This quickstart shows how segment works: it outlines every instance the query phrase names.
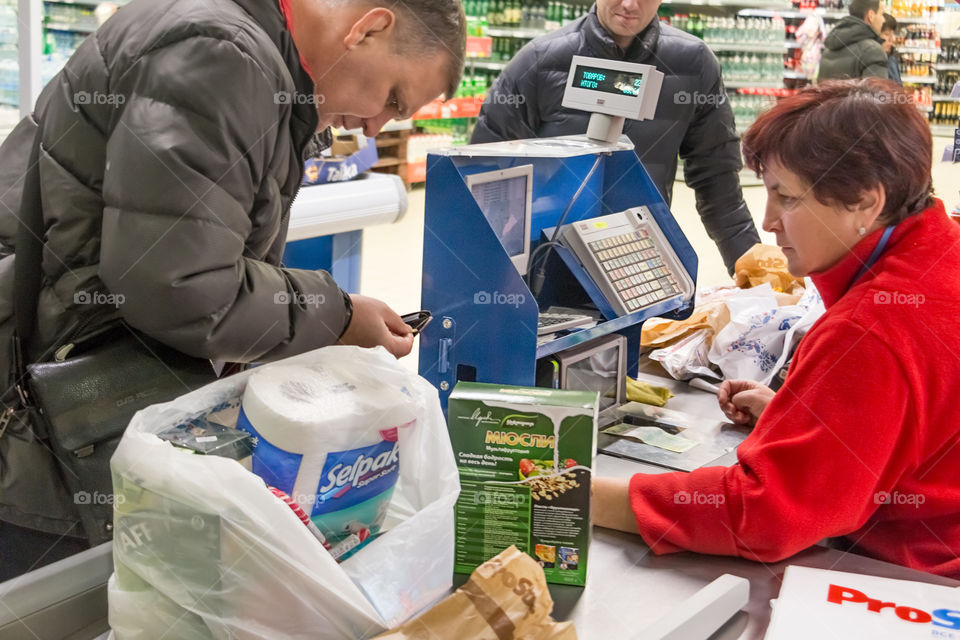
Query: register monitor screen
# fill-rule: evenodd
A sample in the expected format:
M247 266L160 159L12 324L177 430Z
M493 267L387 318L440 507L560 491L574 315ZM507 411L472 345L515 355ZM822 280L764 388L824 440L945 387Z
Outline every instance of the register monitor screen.
M506 169L473 174L466 176L466 183L483 214L519 273L523 274L527 272L529 258L532 199L533 165L522 165Z

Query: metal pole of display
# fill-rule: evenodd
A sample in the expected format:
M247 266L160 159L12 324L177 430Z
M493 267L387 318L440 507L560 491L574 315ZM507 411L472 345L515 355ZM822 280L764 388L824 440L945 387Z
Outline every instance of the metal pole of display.
M19 109L21 117L25 117L31 113L41 90L41 71L42 13L43 9L41 0L18 0L18 41L19 75Z

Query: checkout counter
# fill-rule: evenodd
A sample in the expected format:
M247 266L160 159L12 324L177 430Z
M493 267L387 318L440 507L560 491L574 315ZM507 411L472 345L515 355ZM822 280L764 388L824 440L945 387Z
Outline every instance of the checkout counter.
M716 422L718 431L723 418L715 396L667 377L657 364L638 359L641 322L652 316L684 317L692 310L698 260L628 142L613 134L598 142L575 137L466 147L432 155L428 161L423 303L440 321L420 337L420 373L438 388L443 405L457 379L534 385L538 364L592 341L621 336L627 352L620 370L673 391L670 408ZM750 581L749 603L710 637L714 639L762 639L771 618L770 600L777 596L786 565L798 565L960 587L960 582L821 546L812 547L782 562L770 564L690 553L655 556L640 537L595 527L592 537L586 587L550 585L556 619L573 621L580 639L635 638L664 614L725 573ZM0 640L100 639L108 632L106 583L112 571L112 547L105 544L0 585ZM555 230L565 223L582 223L613 212L624 213L624 223L655 236L666 267L660 280L667 292L657 297L631 286L629 295L601 285L618 280L633 261L622 251L609 258L608 236L583 237L589 242L564 246ZM313 193L305 188L294 204L287 263L302 268L330 268L347 291L358 266L358 226L336 219L317 221L310 212L297 212ZM543 337L540 314L546 304L571 305L571 296L593 303L601 315L589 329ZM594 471L601 476L628 477L636 473L664 473L665 468L600 454ZM580 77L584 101L612 90L599 85L603 71L575 59L570 78ZM535 261L537 246L550 242L556 255L545 261L546 287L534 286L527 272ZM317 264L315 247L300 254L295 241L329 235L330 265ZM327 186L365 190L390 176L368 176L367 181ZM391 222L399 213L372 208L364 221ZM631 87L643 86L645 70L636 71ZM642 94L631 88L626 93L647 107ZM734 464L735 450L714 463ZM605 272L596 270L613 259L621 261ZM588 266L591 251L599 255L592 271ZM629 250L644 254L650 250L641 245ZM382 185L385 197L396 186ZM563 287L556 286L560 276L567 277ZM580 248L580 261L569 251ZM455 586L467 578L456 575Z
M770 600L777 596L785 567L796 565L960 587L960 582L821 546L813 547L779 563L763 564L739 558L683 553L656 557L639 536L594 527L586 587L550 585L556 619L573 621L580 639L643 637L643 629L718 577L728 573L750 581L749 604L712 636L710 640L759 640L764 634L771 617ZM108 637L106 583L112 571L111 544L105 544L0 585L0 640L88 640ZM715 396L666 377L656 362L644 361L638 377L654 384L668 387L675 395L668 406L699 417L723 420ZM664 473L667 469L601 454L596 457L598 475L627 477L637 472ZM720 462L734 463L736 454L732 452ZM455 584L461 584L467 576L455 575Z

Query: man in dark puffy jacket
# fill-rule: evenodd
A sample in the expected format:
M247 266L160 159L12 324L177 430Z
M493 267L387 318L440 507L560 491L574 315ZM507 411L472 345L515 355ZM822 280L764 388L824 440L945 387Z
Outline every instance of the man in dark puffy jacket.
M902 81L899 66L898 54L895 47L896 37L896 33L898 26L897 20L891 14L884 14L884 19L880 34L883 41L882 47L888 59L888 78L893 81L902 86Z
M672 195L678 155L684 159L685 182L695 190L698 212L710 237L717 245L727 269L732 275L736 260L760 239L742 196L738 173L742 165L732 111L725 94L718 60L700 39L659 22L656 15L660 0L598 0L589 13L557 31L537 38L525 46L502 72L484 102L471 143L586 133L590 113L561 107L561 103L572 55L578 55L654 65L665 75L654 120L646 121L627 120L624 128L646 170L669 205Z
M120 317L134 328L191 356L238 362L267 362L337 342L366 346L383 345L399 357L412 349L411 331L385 303L361 296L346 296L326 272L288 269L280 265L292 201L301 183L304 158L319 149L317 132L331 125L362 128L371 136L391 117L404 118L440 94L454 95L463 66L465 22L458 0L352 0L134 0L82 43L61 72L43 90L33 114L18 125L0 149L0 379L10 386L13 271L23 177L36 136L42 144L39 166L45 231L42 281L35 336L28 356L36 356L73 326L91 320L93 325ZM25 429L11 425L0 438L0 580L82 546L76 507L63 486L51 453Z
M825 40L818 73L818 80L876 77L889 79L888 58L883 48L883 39L880 34L884 23L884 16L880 0L852 0L848 8L849 15L839 21Z

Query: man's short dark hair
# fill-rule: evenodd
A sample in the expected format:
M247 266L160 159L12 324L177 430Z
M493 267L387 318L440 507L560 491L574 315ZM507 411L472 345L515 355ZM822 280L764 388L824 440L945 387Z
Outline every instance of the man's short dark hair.
M897 20L891 15L885 12L884 17L884 23L880 31L891 31L895 32L897 30L898 26Z
M449 57L445 97L450 100L457 91L464 68L466 36L466 20L463 6L460 0L365 0L368 4L389 9L397 15L397 29L395 37L396 51L403 54L429 54L446 53Z
M848 10L850 15L864 20L866 19L866 15L869 11L880 12L881 0L851 0Z

